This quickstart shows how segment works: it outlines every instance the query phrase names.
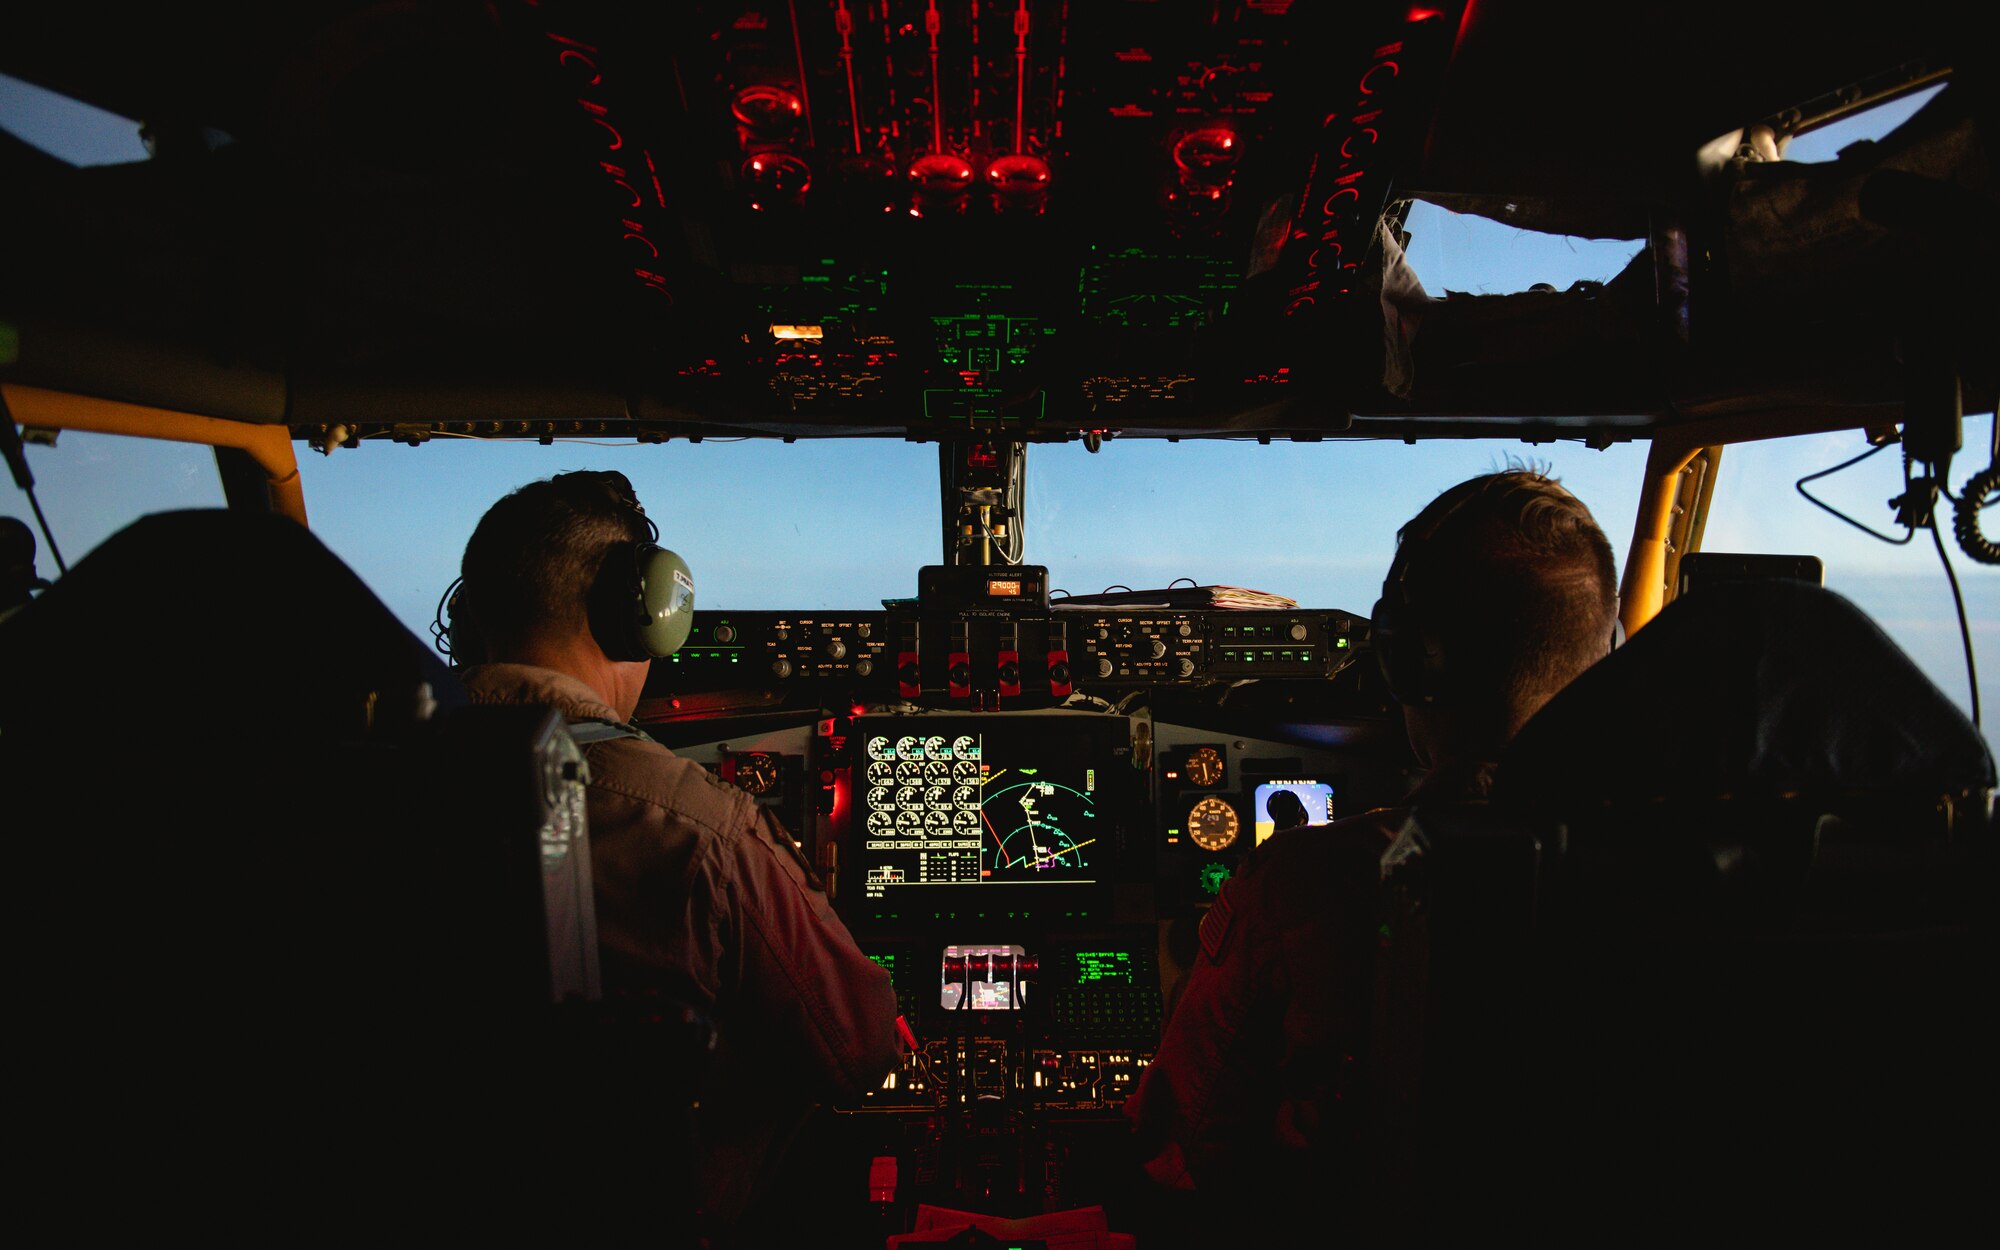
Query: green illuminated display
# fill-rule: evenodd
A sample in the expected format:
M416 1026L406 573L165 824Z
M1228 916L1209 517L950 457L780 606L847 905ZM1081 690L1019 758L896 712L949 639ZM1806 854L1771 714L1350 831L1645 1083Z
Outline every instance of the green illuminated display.
M1078 951L1077 956L1077 984L1109 983L1130 984L1134 981L1133 957L1126 951Z
M1219 894L1220 890L1232 873L1227 865L1217 862L1203 864L1198 873L1198 881L1203 891L1210 895Z

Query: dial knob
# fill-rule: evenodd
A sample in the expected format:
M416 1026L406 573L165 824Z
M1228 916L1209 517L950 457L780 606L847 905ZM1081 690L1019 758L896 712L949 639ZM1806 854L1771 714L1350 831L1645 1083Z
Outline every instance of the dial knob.
M864 677L871 676L873 669L873 662L869 657L864 656L854 661L853 670L857 676Z
M789 677L794 669L789 659L781 657L772 662L771 669L774 676L781 679Z
M1191 637L1193 633L1193 628L1190 622L1183 621L1178 623L1176 630L1178 636L1185 639Z
M1109 678L1113 672L1112 662L1107 658L1100 656L1097 660L1097 677L1102 678Z
M1183 678L1192 677L1195 667L1194 662L1189 657L1180 657L1176 663L1176 675Z
M830 659L837 661L844 658L848 652L844 641L838 638L829 638L823 645L824 654Z
M1289 626L1288 635L1294 641L1305 641L1309 631L1304 623L1295 622Z
M871 636L872 632L872 627L870 623L864 621L856 624L855 628L855 632L858 637L867 638Z
M719 624L713 631L714 640L718 643L729 643L734 641L737 635L733 626L726 624Z
M1156 659L1164 657L1167 649L1164 642L1157 638L1149 640L1148 651L1149 657Z

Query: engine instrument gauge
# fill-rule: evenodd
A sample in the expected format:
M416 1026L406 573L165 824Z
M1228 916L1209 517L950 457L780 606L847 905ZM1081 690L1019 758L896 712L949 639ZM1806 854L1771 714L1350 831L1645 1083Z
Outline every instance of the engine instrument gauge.
M1188 836L1198 847L1213 852L1224 850L1236 841L1239 831L1239 818L1233 807L1225 800L1211 796L1200 800L1193 805L1187 817Z
M737 757L734 776L737 785L751 795L764 795L775 791L779 784L779 769L778 760L770 754L761 752L748 752Z
M890 806L891 796L891 789L886 785L875 785L868 792L867 801L870 808L884 808Z
M905 760L920 760L924 758L923 745L923 740L917 737L908 735L898 738L895 747L895 752L898 759Z
M869 783L879 786L891 783L895 777L895 769L893 765L887 762L878 761L868 765L866 772L866 778Z
M893 750L890 741L886 736L878 735L870 737L867 741L865 747L868 757L872 760L886 760L892 758Z
M933 760L925 764L925 779L934 784L951 781L953 765L942 761Z
M973 761L959 760L953 764L953 776L955 780L967 783L977 782L981 775L980 765Z
M1223 757L1214 747L1202 746L1190 753L1186 763L1186 774L1195 785L1205 788L1217 787L1223 783L1225 768Z
M894 823L892 815L886 811L878 810L869 812L867 819L867 829L870 834L887 834L892 830Z
M977 739L969 735L961 735L954 739L952 746L955 759L977 761L980 757L980 749Z
M954 755L950 744L947 739L940 735L934 735L927 738L924 745L927 756L933 760L950 760Z

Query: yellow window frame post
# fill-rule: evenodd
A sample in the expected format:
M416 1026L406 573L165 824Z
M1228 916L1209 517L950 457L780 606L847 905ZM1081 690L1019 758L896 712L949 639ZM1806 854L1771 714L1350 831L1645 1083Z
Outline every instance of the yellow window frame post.
M15 421L25 428L87 431L241 449L249 454L264 471L272 510L305 526L307 518L298 466L287 426L248 423L9 383L0 386Z

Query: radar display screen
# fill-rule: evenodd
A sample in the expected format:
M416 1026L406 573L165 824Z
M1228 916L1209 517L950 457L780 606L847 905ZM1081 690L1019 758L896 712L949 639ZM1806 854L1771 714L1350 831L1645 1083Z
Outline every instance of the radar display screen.
M912 887L1078 886L1104 881L1117 848L1123 792L1110 770L1129 767L1109 746L1124 737L1124 718L1100 718L1116 725L1092 725L1093 732L1070 732L1041 720L986 718L866 717L854 724L859 753L853 767L853 813L863 897L874 902L893 900Z

